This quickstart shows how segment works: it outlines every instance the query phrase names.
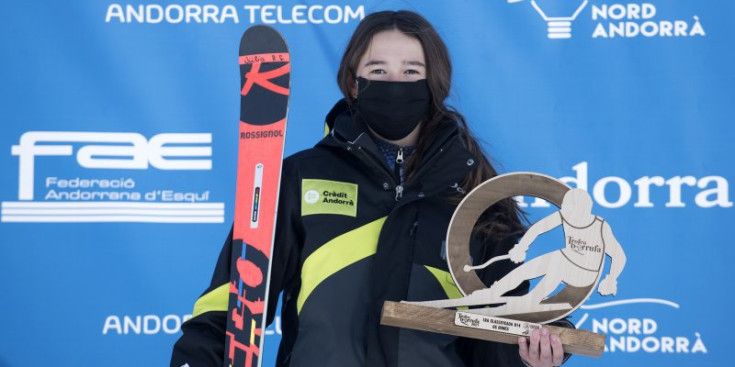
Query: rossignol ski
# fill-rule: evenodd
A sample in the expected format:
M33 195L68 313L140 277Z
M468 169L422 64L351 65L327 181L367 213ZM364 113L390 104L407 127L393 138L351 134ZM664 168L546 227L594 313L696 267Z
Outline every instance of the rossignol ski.
M251 367L260 366L267 306L267 295L271 257L275 230L275 222L282 163L288 105L290 77L290 55L285 41L277 31L267 26L257 25L246 30L241 39L239 53L241 95L236 199L234 219L233 248L231 256L229 296L224 367Z

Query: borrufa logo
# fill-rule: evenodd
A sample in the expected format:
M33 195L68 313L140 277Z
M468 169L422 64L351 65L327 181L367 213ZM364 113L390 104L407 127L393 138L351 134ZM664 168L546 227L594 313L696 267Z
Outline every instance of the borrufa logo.
M706 36L706 32L697 14L681 14L683 11L673 11L669 9L665 12L659 10L654 2L628 2L624 3L583 0L506 0L511 4L524 3L542 20L547 23L547 38L556 40L573 38L573 29L576 37L589 37L596 40L627 38L679 38L702 37Z
M22 134L18 143L11 147L11 153L18 161L18 182L17 201L2 201L0 221L5 222L144 222L167 223L222 223L224 219L224 203L211 202L211 190L190 190L197 183L190 180L157 181L151 186L151 181L158 178L155 171L211 171L211 133L163 133L147 138L138 133L102 132L59 132L33 131Z

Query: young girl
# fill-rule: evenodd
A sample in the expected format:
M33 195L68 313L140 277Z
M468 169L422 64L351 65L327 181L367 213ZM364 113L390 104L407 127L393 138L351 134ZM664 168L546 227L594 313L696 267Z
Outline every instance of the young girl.
M446 47L432 26L417 13L384 11L367 16L356 29L343 56L338 73L338 84L344 96L326 117L331 132L313 148L290 156L284 163L269 295L269 323L273 317L278 295L283 290L282 323L283 336L277 359L277 366L524 366L557 366L563 362L561 342L545 330L532 334L529 341L521 337L517 346L460 338L448 335L381 326L379 322L383 301L424 301L460 295L448 272L443 241L451 215L464 194L496 173L469 130L463 117L445 104L451 86L451 65ZM171 366L221 366L224 350L227 298L218 310L195 315L181 327L184 333L175 347ZM508 252L523 232L514 201L506 200L489 209L476 227L472 257L482 261ZM210 288L200 299L212 300L207 293L229 282L231 234L220 256ZM514 267L510 262L504 266L494 266L480 274L487 285L499 279Z

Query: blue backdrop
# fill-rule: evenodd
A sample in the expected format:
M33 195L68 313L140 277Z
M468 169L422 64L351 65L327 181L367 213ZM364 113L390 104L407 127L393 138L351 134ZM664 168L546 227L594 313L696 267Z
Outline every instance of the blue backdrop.
M733 302L731 262L735 253L729 228L735 221L730 181L734 177L732 140L735 136L730 110L735 95L733 1L653 0L642 2L619 0L347 1L271 1L93 2L28 0L5 3L0 18L2 81L0 85L0 199L2 203L0 273L0 366L166 366L181 324L208 283L217 255L232 221L235 183L239 89L237 50L240 34L253 23L270 23L285 35L292 52L292 93L286 155L313 145L323 133L323 116L340 96L334 79L341 53L360 18L375 10L403 8L418 11L434 23L450 49L455 70L451 103L463 113L503 172L534 171L559 177L590 192L595 202L594 212L608 220L629 258L614 299L594 297L571 318L580 327L608 334L607 351L599 360L575 356L567 366L601 365L691 366L729 365L727 332L735 326L728 312ZM280 333L278 321L269 330L264 360L271 365ZM526 209L534 219L551 210L526 198Z

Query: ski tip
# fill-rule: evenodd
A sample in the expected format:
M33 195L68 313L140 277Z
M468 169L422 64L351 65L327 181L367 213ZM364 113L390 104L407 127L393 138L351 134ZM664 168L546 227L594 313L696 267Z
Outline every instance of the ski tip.
M288 47L283 37L275 28L265 25L255 25L248 28L243 34L240 41L239 54L241 56L272 53L288 53Z

